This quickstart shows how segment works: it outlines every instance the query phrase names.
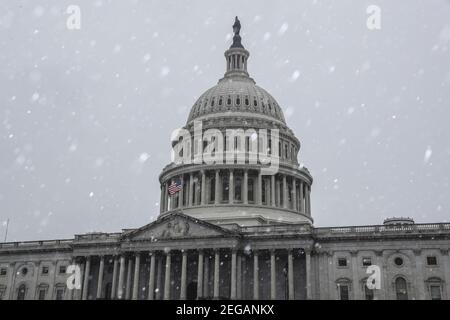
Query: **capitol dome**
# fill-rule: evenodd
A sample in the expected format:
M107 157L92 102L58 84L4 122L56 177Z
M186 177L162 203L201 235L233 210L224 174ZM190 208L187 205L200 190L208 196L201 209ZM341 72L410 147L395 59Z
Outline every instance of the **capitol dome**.
M285 119L281 108L273 97L264 89L256 85L254 81L248 77L236 77L225 75L225 77L219 81L217 85L209 89L201 95L192 108L188 119L188 123L200 118L204 118L216 115L221 113L241 111L240 112L250 113L254 116L259 115L278 121L285 124Z
M234 34L232 46L225 51L226 67L225 73L215 86L209 89L200 96L192 107L185 126L172 136L172 146L178 160L174 160L164 168L159 177L161 185L160 215L163 216L175 211L180 211L193 217L223 226L255 226L277 224L312 224L310 201L310 193L313 180L308 170L299 164L298 157L301 145L299 140L287 125L281 108L277 102L267 91L256 85L246 69L250 54L241 43L239 20L237 18L233 27ZM208 163L203 156L208 150L213 155L220 158Z

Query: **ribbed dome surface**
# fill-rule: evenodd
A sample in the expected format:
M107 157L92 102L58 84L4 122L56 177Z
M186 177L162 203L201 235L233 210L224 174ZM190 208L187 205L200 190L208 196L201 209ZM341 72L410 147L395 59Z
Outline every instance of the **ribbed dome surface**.
M224 78L215 86L209 89L201 95L192 108L188 119L188 123L200 117L216 113L231 112L246 112L259 114L271 117L285 124L285 119L282 110L276 101L267 91L256 85L251 78L236 78Z

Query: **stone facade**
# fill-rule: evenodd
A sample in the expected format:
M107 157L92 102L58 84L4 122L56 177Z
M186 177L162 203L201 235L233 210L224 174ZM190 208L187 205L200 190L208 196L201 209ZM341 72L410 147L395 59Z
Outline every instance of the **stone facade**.
M271 95L257 85L247 72L248 51L243 47L239 33L241 24L235 19L233 45L225 52L226 74L215 86L207 91L195 102L183 131L195 138L173 139L174 148L187 142L183 151L195 156L205 148L203 134L212 129L221 136L229 129L250 130L243 140L225 139L223 154L225 159L229 151L241 148L244 158L221 163L179 163L175 161L164 168L159 178L161 187L160 215L157 220L140 228L114 233L95 233L76 235L73 239L0 243L0 299L23 300L35 299L56 300L121 299L147 300L172 299L410 299L450 299L450 223L416 224L410 219L402 218L387 220L382 225L317 228L313 226L310 196L313 180L307 168L300 166L297 159L301 144L286 124L282 109ZM249 159L252 154L266 149L269 157L278 161L277 173L267 174L263 161L252 163ZM379 266L378 289L367 288L368 269ZM254 130L269 130L271 137L268 144L253 138ZM80 287L69 288L75 274L80 283ZM201 138L196 137L196 124L202 122ZM273 140L275 132L279 133L278 140ZM256 150L250 146L255 141Z

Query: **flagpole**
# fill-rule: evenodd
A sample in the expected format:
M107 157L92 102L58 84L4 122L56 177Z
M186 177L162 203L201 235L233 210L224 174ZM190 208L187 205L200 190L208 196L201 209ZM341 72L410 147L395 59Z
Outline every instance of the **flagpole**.
M7 219L6 230L5 235L4 242L6 242L8 233L9 222L9 218Z

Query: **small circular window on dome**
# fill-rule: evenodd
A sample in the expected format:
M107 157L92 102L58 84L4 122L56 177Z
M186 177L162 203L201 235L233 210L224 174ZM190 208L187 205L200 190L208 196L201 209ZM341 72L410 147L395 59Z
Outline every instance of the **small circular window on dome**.
M25 267L21 269L21 272L22 276L26 276L28 273L28 269L29 268Z
M404 262L402 258L400 257L396 257L394 260L395 265L400 266L402 266Z

